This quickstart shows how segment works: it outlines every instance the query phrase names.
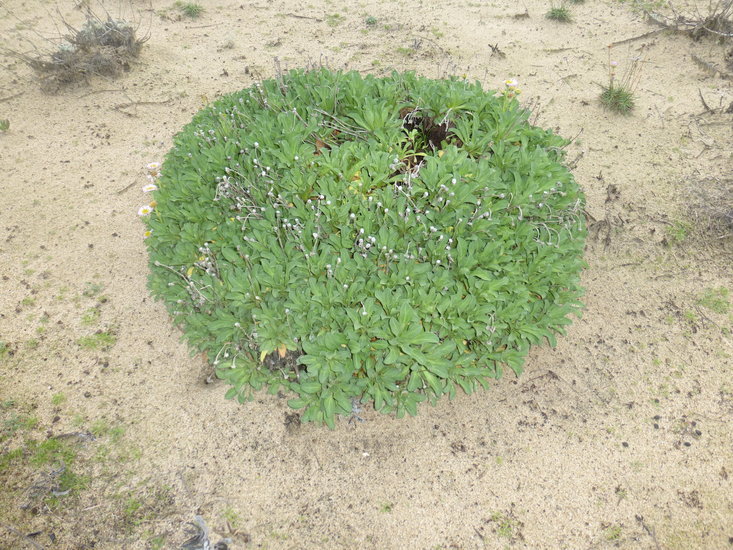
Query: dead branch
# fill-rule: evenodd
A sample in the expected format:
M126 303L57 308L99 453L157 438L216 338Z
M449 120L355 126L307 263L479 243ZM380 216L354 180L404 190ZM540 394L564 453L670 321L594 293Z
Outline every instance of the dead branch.
M639 40L658 34L662 32L667 29L655 29L657 30L650 31L637 36L632 37L611 43L610 45L613 47L634 41Z
M170 103L171 98L165 100L159 101L135 101L119 104L114 106L113 109L120 112L130 117L135 117L138 115L125 111L126 108L131 107L135 107L149 105L161 105Z
M720 75L722 78L730 80L733 79L733 75L717 68L713 64L702 59L694 54L691 53L691 59L700 67L707 72L712 75Z
M490 49L491 48L492 52L490 56L491 57L495 54L501 59L502 59L506 58L506 54L498 47L498 43L493 45L489 44Z
M718 0L706 16L700 14L695 18L688 18L678 13L670 3L673 18L653 11L644 10L646 17L654 23L664 28L683 33L689 33L695 38L707 33L716 36L727 38L733 37L733 0Z
M699 87L698 89L699 97L700 97L703 107L705 108L708 113L713 112L713 111L708 105L705 100L701 91Z
M286 13L285 16L301 19L313 20L318 22L322 22L324 20L319 18L314 17L306 16L290 13Z

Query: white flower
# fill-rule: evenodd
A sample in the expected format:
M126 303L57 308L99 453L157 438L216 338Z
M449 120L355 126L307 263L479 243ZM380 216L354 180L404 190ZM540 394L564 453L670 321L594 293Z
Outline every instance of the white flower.
M161 165L159 162L152 162L147 165L147 170L152 173L157 173L160 171Z
M518 87L518 83L516 79L506 79L504 83L506 87L510 88L514 88Z
M142 190L144 193L148 193L157 190L158 188L155 184L151 183L144 186L143 186Z
M149 205L143 205L138 211L138 215L141 216L149 215L153 210L153 206Z
M143 238L146 239L152 235L153 231L152 229L145 231L143 235Z

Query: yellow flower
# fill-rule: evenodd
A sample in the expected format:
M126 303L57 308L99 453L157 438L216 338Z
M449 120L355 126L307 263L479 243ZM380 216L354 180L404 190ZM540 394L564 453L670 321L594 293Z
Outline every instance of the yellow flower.
M152 229L144 232L143 238L146 239L152 235L153 230Z

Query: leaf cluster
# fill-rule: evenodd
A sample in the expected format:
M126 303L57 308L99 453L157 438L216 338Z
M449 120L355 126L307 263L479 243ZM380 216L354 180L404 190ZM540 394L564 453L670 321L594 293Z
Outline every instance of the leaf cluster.
M219 376L232 386L226 396L244 401L257 389L288 390L296 396L288 404L304 411L303 420L334 424L335 415L349 415L358 402L371 402L378 411L415 414L419 403L474 390L501 376L505 365L519 374L529 346L554 337L581 307L579 278L585 234L582 192L562 162L564 139L528 123L528 113L510 96L485 92L480 85L460 80L432 80L404 72L384 78L325 70L293 72L221 98L203 110L177 135L163 165L154 213L149 217L150 288L155 297L163 300L194 350L205 352ZM439 145L423 128L426 120L443 129Z

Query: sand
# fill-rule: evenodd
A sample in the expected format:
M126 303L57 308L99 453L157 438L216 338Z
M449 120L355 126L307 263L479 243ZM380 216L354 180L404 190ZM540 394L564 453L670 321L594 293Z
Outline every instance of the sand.
M629 3L591 0L569 6L574 21L564 25L544 18L549 2L396 1L330 2L211 0L197 19L182 18L169 2L134 2L128 12L150 36L131 70L114 79L98 77L49 94L29 67L0 50L0 119L10 119L10 130L0 133L0 320L0 414L4 435L0 443L0 548L178 548L188 537L185 526L199 514L210 528L212 543L228 536L230 548L342 548L723 549L733 545L732 353L730 296L731 237L706 230L689 209L701 181L729 178L733 162L733 119L722 109L733 102L727 46L712 39L658 31ZM147 257L137 209L144 203L145 165L162 160L174 135L208 101L274 75L278 64L284 69L316 63L381 75L395 68L434 77L458 74L498 89L507 77L519 80L523 103L535 109L536 123L575 138L567 156L586 195L590 228L583 279L586 309L556 346L533 348L521 378L510 374L487 390L421 408L418 417L399 419L365 410L362 422L339 421L335 429L291 422L285 396L261 395L243 406L224 399L224 383L206 383L208 371L200 357L192 357L161 303L151 300L146 287ZM9 0L0 4L0 46L25 52L43 36L57 36L55 7L51 3ZM55 497L40 487L54 466L33 461L32 445L69 433L78 457L66 467L84 480L70 495ZM624 117L605 110L597 98L608 77L608 43L629 40L611 49L621 74L637 56L643 61L633 114ZM60 0L58 13L74 22L82 17L71 1ZM696 59L713 63L719 72L706 70Z

